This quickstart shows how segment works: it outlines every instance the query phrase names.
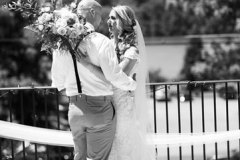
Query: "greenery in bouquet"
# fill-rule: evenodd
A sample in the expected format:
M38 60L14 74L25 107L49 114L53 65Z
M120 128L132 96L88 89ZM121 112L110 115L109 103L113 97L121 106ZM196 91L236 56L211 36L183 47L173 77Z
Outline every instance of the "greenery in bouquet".
M82 38L87 34L87 30L84 26L85 23L83 19L79 20L78 16L74 13L68 8L63 8L59 10L57 10L51 11L49 7L49 9L44 8L46 9L42 13L38 18L36 22L29 27L31 27L35 29L38 33L40 38L43 43L42 46L42 50L56 49L57 48L65 50L74 50L75 47Z
M33 21L28 25L25 28L30 30L36 33L38 39L42 44L41 50L51 51L52 49L56 49L69 50L75 52L75 48L84 37L87 33L87 28L83 25L85 25L85 19L76 15L75 11L76 9L76 4L73 3L69 6L67 6L57 10L54 10L52 6L46 5L41 7L37 7L36 1L32 0L28 0L27 2L21 2L21 0L18 0L18 2L13 2L7 6L11 10L16 11L20 11L23 15L27 15L27 17L32 17Z

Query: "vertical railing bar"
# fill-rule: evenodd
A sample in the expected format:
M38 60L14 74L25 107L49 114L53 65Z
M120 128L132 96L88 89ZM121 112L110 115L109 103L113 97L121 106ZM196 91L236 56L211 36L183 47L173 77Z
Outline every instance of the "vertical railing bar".
M202 131L204 134L205 130L205 116L204 101L204 87L205 86L201 85L201 96L202 110ZM206 160L206 146L207 145L203 144L203 160Z
M57 125L58 128L56 129L60 130L60 116L59 101L59 93L57 89L55 91L56 100L57 110L57 121L58 127ZM58 147L58 159L61 160L61 147Z
M2 150L2 138L0 138L0 158L3 159Z
M166 101L165 105L166 109L166 132L169 133L169 118L168 105L168 92L167 85L165 85L165 97Z
M9 110L10 118L10 122L13 122L13 116L12 118L13 111L13 107L12 109L13 105L12 107L13 103L13 95L12 91L9 91ZM16 159L15 158L14 153L14 145L13 140L9 140L11 141L11 150L12 160Z
M166 84L165 87L165 94L166 104L165 102L166 106L166 132L169 133L169 118L168 103L168 89ZM167 159L170 160L170 149L171 148L167 147Z
M24 115L23 100L23 91L19 91L20 95L20 102L21 116L21 124L24 124L24 120L25 116ZM23 159L25 160L26 158L25 143L25 141L22 142L23 152Z
M33 125L36 126L36 117L37 119L36 113L35 98L35 89L33 89L31 93L32 93L31 96L32 94L32 99L33 113ZM39 159L37 158L38 156L37 145L38 144L34 143L35 149L35 155L34 153L35 157L35 160Z
M237 84L237 89L238 103L238 122L239 124L238 123L239 127L238 127L240 130L240 85L238 81ZM239 157L240 155L240 138L239 140Z
M228 94L229 96L228 89L228 82L225 82L225 90L226 100L225 98L226 102L226 130L229 131L229 113L228 98ZM227 152L228 160L230 160L230 143L231 142L227 141Z
M47 98L47 93L46 95L47 91L48 90L45 90L44 95L44 101L45 115L45 127L48 128L48 113ZM46 150L47 160L49 160L49 147L50 146L46 145Z
M57 125L58 128L56 129L60 130L60 116L59 103L59 99L58 95L59 97L58 91L56 88L55 93L56 98L57 112L57 119L58 127Z
M193 132L193 119L192 104L192 90L190 86L189 88L189 93L190 99L189 103L191 104L189 104L190 110L190 128L192 134ZM191 145L191 152L192 160L194 160L194 147L195 146Z
M181 116L180 113L181 115L180 108L180 93L179 84L177 84L177 95L178 109L178 130L180 134L181 132ZM180 160L182 160L182 148L183 147L179 146L179 156Z
M213 83L213 91L214 105L214 131L217 132L217 121L216 106L216 85L217 84ZM216 141L215 146L215 159L218 160L218 145Z
M154 113L154 133L157 133L157 126L156 111L156 86L154 85L152 85L153 89L153 99ZM156 147L155 145L156 158L157 160L158 152L157 145Z

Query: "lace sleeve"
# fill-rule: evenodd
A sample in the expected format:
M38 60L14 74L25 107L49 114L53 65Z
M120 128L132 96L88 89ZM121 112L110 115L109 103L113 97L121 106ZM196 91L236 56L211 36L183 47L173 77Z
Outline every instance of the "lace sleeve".
M124 56L122 57L132 59L134 60L137 60L138 63L140 59L139 56L139 50L135 47L133 46L131 47L125 51Z

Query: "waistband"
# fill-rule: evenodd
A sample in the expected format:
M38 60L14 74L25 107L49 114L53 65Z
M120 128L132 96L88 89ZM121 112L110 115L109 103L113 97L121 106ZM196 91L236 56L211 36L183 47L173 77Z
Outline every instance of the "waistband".
M78 94L80 95L70 96L69 97L70 102L75 101L82 99L89 100L110 100L114 97L112 95L100 96L91 96L83 94Z

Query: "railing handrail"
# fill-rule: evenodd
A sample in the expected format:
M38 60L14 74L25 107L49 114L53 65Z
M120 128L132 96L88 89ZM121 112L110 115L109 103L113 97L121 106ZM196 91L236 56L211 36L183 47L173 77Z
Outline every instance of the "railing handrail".
M217 83L234 82L240 82L240 79L233 79L229 80L215 80L199 81L180 81L164 82L150 83L146 83L147 86L156 85L175 85L180 84L178 85L191 84L208 84ZM48 86L24 86L20 87L5 87L1 88L0 86L0 90L4 91L11 90L23 90L40 89L56 89L56 87Z
M191 84L207 84L218 83L233 82L240 82L240 79L233 79L231 80L215 80L199 81L179 81L167 82L151 83L147 83L145 84L149 86L154 85L175 85L180 84L178 85Z
M41 89L56 89L56 87L48 86L26 86L22 87L7 87L1 88L0 86L0 90L2 91L15 90L26 90Z

